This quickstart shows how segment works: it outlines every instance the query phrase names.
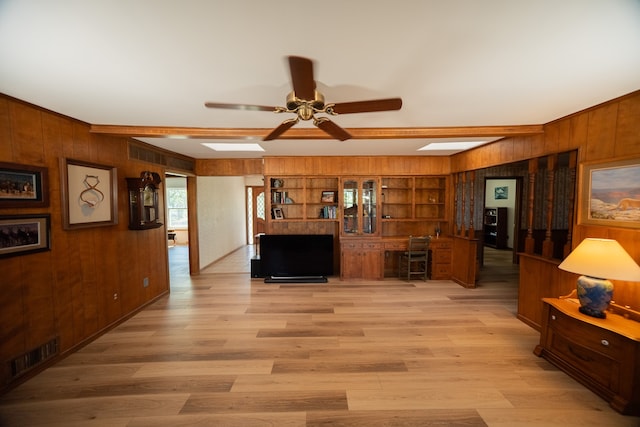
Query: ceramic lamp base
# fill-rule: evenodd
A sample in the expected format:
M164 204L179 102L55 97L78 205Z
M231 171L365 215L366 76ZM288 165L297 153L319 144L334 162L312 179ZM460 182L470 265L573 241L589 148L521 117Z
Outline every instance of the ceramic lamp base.
M587 276L579 276L577 283L577 293L581 306L578 310L582 313L593 317L602 318L606 318L606 311L613 297L613 286L612 282L606 279L595 278Z

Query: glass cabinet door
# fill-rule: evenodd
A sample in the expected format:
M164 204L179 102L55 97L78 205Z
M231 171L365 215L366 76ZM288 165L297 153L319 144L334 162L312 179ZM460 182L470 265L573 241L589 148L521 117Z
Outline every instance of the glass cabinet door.
M358 234L359 220L358 222L359 215L358 182L354 180L346 180L343 184L343 232L345 235Z
M349 178L344 180L342 186L343 216L342 235L373 235L378 233L377 226L377 198L378 184L376 179L353 179Z
M363 217L363 234L376 234L377 220L377 206L376 193L377 189L375 180L366 180L362 182L362 195Z

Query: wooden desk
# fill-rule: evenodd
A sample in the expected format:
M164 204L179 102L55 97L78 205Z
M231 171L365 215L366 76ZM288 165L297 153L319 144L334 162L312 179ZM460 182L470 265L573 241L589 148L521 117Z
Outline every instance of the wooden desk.
M365 279L384 280L386 253L408 250L408 236L406 237L390 237L374 238L368 237L340 238L340 265L341 279ZM431 239L430 246L432 261L430 278L434 280L447 280L451 278L452 248L452 239L448 237L440 237ZM397 277L397 271L394 277Z
M607 313L607 319L597 319L578 312L579 302L574 299L543 298L543 312L540 344L535 348L534 353L546 359L603 398L616 410L624 414L640 415L640 323L615 314Z

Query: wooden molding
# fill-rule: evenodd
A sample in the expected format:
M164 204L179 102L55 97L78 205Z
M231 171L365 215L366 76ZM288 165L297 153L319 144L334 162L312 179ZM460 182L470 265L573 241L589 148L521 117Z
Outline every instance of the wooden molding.
M435 127L378 128L351 128L345 129L351 134L353 139L409 139L432 138L485 137L499 137L543 134L543 125L508 125L506 126ZM249 137L262 138L272 130L265 128L205 128L183 127L131 126L107 125L91 125L91 133L133 137L186 138L202 138L243 139ZM331 139L331 137L321 130L314 128L295 128L288 131L278 139Z

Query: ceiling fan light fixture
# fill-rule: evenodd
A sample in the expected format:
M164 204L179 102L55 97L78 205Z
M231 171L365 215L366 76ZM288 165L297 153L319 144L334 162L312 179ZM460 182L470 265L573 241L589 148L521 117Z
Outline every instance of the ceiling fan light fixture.
M317 89L313 74L313 62L309 59L296 56L289 56L289 65L293 89L286 97L286 107L271 107L255 105L235 104L212 102L206 102L205 107L210 108L241 109L249 110L270 111L278 113L295 113L297 118L284 121L262 139L268 141L278 138L300 120L306 121L312 120L315 125L329 135L341 141L347 140L352 137L348 132L337 124L326 118L316 118L315 113L322 113L332 115L368 112L397 110L401 108L402 102L401 98L378 99L373 100L325 104L325 98Z

